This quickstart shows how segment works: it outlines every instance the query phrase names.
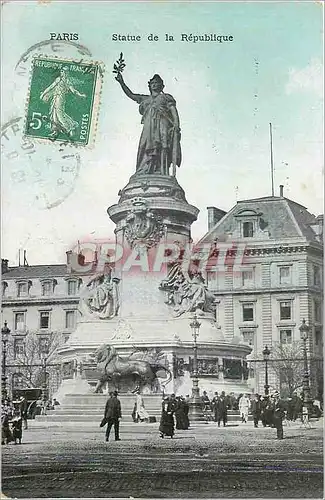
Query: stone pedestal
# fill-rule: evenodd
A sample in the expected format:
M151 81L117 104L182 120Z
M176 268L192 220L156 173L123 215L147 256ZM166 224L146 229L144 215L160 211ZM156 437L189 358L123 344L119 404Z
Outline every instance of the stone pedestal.
M197 219L198 209L187 202L184 192L175 177L160 175L133 175L125 187L120 191L118 203L108 208L108 214L115 224L116 244L122 248L123 256L114 266L114 274L119 280L120 305L117 316L110 319L90 319L83 316L67 343L59 351L62 362L66 364L78 358L81 363L86 363L98 347L104 344L113 345L121 356L128 356L136 349L161 351L161 360L172 374L172 380L165 388L163 378L160 386L166 393L191 394L191 358L193 354L193 343L190 322L193 314L187 313L175 317L174 308L167 304L166 294L159 286L166 277L170 266L163 257L162 248L174 245L176 254L191 241L191 224ZM198 359L205 358L213 367L198 377L201 390L218 391L238 388L238 393L247 391L247 385L240 380L231 382L222 379L222 373L218 368L225 356L240 361L248 355L251 349L245 345L226 343L221 330L217 327L213 313L202 313L199 319L201 325L198 341Z

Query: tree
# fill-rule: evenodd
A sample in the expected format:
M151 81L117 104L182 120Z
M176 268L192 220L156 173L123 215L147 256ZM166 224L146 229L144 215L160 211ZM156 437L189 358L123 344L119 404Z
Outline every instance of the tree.
M57 348L64 342L63 335L58 332L51 332L42 334L38 331L29 331L18 349L15 343L16 338L11 340L8 345L8 365L12 374L19 374L19 378L23 386L31 388L36 387L40 387L44 382L44 360L48 366L54 359Z
M283 393L287 392L291 396L293 392L303 385L304 367L302 347L300 342L296 341L288 344L277 343L273 344L270 359L270 365L277 376L280 383L281 392Z

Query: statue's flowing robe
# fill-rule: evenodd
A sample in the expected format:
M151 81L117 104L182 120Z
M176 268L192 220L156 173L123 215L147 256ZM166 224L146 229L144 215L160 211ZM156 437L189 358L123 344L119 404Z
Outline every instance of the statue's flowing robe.
M138 149L136 169L137 173L146 174L151 173L164 174L168 174L169 167L173 164L180 166L181 162L181 151L179 134L173 129L174 121L171 111L172 107L176 108L176 103L173 97L168 94L161 93L156 96L151 96L139 95L139 111L142 116L143 129L141 135Z

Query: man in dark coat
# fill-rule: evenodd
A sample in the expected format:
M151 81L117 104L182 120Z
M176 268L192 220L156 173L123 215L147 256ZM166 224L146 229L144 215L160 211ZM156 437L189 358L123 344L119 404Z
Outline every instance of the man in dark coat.
M302 415L302 411L303 403L301 398L299 397L298 397L297 393L294 393L292 399L291 403L292 409L292 420L294 421L299 417Z
M259 394L255 394L255 396L253 400L251 405L251 409L253 417L254 423L254 427L257 428L258 426L259 419L261 418L261 403Z
M270 417L269 419L270 411L270 406L269 401L270 399L268 395L265 395L267 396L263 396L260 400L261 418L261 420L264 428L265 427L268 425L270 425Z
M214 396L211 402L212 410L214 414L214 421L217 422L218 420L218 403L219 399L218 392L215 392Z
M22 419L24 423L24 429L26 430L28 427L27 423L28 409L28 403L26 399L22 396L21 395L19 402L20 400L20 407Z
M285 414L285 408L284 403L280 398L279 394L277 391L271 396L270 403L270 408L272 411L272 422L274 426L277 430L277 439L283 439L283 421Z
M106 404L104 417L107 423L106 436L106 441L109 441L109 437L112 426L114 425L115 436L115 440L118 441L120 440L119 435L119 421L122 417L121 410L121 406L120 402L117 397L118 393L115 390L110 396Z
M227 422L227 399L224 391L222 391L220 396L217 401L217 419L218 427L220 427L220 423L222 419L223 422L223 426L225 427Z

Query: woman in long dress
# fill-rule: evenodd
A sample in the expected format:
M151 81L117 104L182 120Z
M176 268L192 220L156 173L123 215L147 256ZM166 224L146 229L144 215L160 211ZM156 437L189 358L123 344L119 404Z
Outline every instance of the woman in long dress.
M176 429L179 430L187 430L189 427L188 409L188 405L184 398L180 396L180 397L176 398L175 419L176 417Z
M1 420L2 430L1 428L2 440L1 438L2 445L7 444L11 441L13 440L12 432L11 431L10 426L10 422L12 418L13 414L13 408L6 399L2 404L1 411Z
M243 423L247 423L248 419L248 415L250 403L250 401L247 396L247 395L244 394L240 399L239 402L239 409L242 420Z
M80 92L73 87L68 77L65 69L61 69L59 77L41 93L40 98L45 102L50 101L50 107L49 116L51 128L51 136L55 137L60 131L72 137L76 128L80 124L67 114L65 110L66 96L71 93L80 97L86 97L86 94Z
M139 104L139 111L142 116L143 131L141 135L138 149L136 170L137 174L156 174L169 175L169 171L171 166L173 167L172 175L176 176L176 166L180 167L181 161L180 132L179 116L177 111L175 99L169 94L163 93L164 83L160 76L155 74L152 79L148 82L150 95L135 94L126 86L121 73L117 73L116 79L120 84L122 89L127 96Z
M148 421L149 419L149 414L145 408L143 398L139 390L136 393L135 413L135 421L138 422Z
M160 437L163 438L166 436L170 436L172 438L174 434L174 416L173 418L174 410L174 404L168 397L164 397L162 404L162 411L159 429L160 433Z

